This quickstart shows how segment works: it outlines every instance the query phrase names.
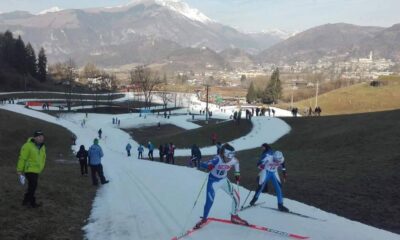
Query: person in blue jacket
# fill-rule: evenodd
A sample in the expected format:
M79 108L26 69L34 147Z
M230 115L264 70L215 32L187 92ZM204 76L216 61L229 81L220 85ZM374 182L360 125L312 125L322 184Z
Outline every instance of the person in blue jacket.
M103 167L101 163L101 159L104 155L102 149L99 145L99 141L96 137L93 142L93 144L89 149L88 151L89 165L91 169L92 183L95 186L99 185L98 184L97 174L99 176L101 184L105 184L109 182L109 181L105 179L103 171Z
M131 154L130 152L132 147L130 143L129 142L126 146L126 149L128 157L132 155Z
M148 153L149 160L153 160L152 161L154 160L153 155L154 146L149 140L147 147L149 152Z

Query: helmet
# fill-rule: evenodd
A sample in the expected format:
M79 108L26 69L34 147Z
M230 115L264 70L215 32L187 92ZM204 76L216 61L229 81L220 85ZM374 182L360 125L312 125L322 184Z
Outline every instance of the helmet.
M235 151L232 151L225 149L224 154L224 156L230 159L234 157L235 155Z
M275 151L273 155L274 160L281 161L285 160L284 159L284 157L281 151Z
M224 155L226 158L230 158L229 159L234 157L235 155L235 150L232 146L228 144L224 144L221 149L221 152L222 150Z

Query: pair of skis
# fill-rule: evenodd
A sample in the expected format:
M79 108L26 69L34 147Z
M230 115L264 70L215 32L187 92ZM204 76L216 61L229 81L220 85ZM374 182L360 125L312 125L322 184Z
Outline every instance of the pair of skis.
M315 220L321 221L325 222L327 220L310 216L295 212L289 210L288 212L280 211L279 209L271 207L265 206L260 206L261 208L268 209L284 213L294 215L296 216L305 218ZM266 202L262 202L252 205L242 206L240 210L241 211L243 211L252 207L253 207L257 206L262 205Z
M271 207L265 206L261 206L261 208L268 209L284 213L294 215L296 216L305 218L310 219L321 221L325 222L327 220L323 219L322 219L310 216L295 212L291 211L286 212L282 211L279 210L279 209Z
M216 222L241 226L250 228L261 231L277 234L284 237L287 237L295 239L307 239L310 237L307 237L282 231L262 226L260 226L253 224L238 224L226 219L214 218L208 218L206 222L200 227L198 228L194 227L182 234L178 236L172 238L171 240L178 240L190 235L194 232L200 229L206 225L211 222Z

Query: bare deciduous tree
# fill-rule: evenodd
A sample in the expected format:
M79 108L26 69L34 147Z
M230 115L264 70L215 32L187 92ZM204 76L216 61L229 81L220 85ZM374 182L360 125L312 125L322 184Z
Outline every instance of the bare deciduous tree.
M131 83L135 85L143 92L145 100L145 104L149 109L151 101L153 92L156 86L162 83L159 76L157 72L153 72L150 68L143 66L138 66L130 72Z
M172 96L171 96L172 94L168 92L164 91L161 91L160 93L159 91L157 95L162 99L164 109L168 108L167 107L168 102L172 102Z

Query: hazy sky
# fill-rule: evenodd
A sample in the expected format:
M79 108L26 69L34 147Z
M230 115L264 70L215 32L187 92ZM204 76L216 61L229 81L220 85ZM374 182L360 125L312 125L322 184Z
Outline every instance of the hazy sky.
M189 5L198 9L209 17L217 21L237 28L246 31L260 31L266 29L277 28L290 31L300 31L315 26L327 23L345 22L360 25L382 26L387 27L400 22L400 0L185 0ZM37 13L45 9L56 6L64 9L71 8L85 8L107 6L115 6L129 2L129 0L0 0L0 12L7 12L17 10L25 10L33 13Z

